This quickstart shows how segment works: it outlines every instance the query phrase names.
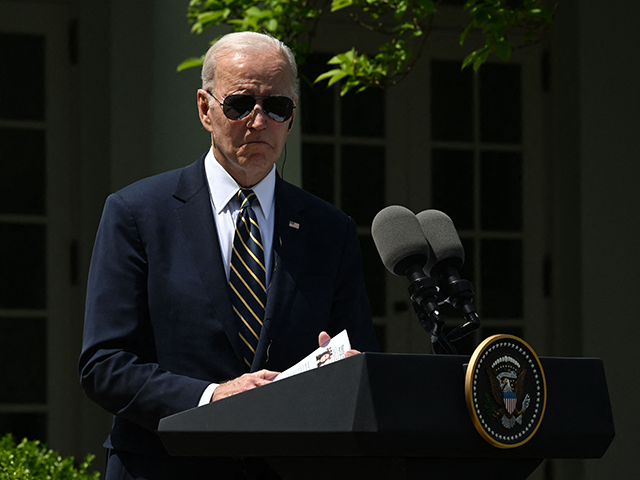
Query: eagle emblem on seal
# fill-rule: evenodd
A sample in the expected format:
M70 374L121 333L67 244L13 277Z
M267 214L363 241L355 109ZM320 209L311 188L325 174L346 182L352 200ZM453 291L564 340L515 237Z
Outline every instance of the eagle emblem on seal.
M491 394L485 393L485 407L489 415L497 419L505 428L510 429L514 427L516 423L522 425L523 415L530 403L530 394L525 394L524 383L527 371L516 359L509 355L504 355L493 361L490 366L486 366L486 372L489 379Z

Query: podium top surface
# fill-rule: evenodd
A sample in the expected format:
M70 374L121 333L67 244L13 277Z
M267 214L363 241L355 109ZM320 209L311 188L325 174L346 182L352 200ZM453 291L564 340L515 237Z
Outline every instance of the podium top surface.
M600 359L541 357L541 361L546 377L548 394L546 412L540 428L530 441L516 449L502 450L488 444L475 430L465 402L464 383L468 356L391 354L365 353L277 382L165 418L160 422L159 433L166 448L172 455L215 456L308 456L407 457L601 458L614 437L614 427L603 364Z

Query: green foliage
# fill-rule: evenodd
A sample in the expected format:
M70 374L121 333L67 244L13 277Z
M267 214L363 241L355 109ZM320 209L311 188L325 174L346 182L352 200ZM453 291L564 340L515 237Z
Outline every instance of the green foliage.
M371 86L383 87L386 79L391 75L395 75L399 72L401 65L411 54L411 50L403 40L395 40L381 47L381 52L372 59L364 54L360 54L354 49L335 56L328 61L328 65L337 65L338 67L324 73L317 77L315 83L328 79L328 87L344 79L340 95L346 94L350 89L355 88L360 92Z
M234 31L249 31L266 32L280 39L292 49L300 66L310 52L310 42L314 34L320 15L324 12L347 11L354 22L363 28L383 33L390 40L381 42L375 55L362 54L353 49L335 56L328 63L332 68L318 77L315 82L327 80L328 87L342 80L341 95L354 88L358 92L373 87L383 87L395 84L408 74L424 48L441 0L190 0L188 18L193 23L192 32L199 34L212 25L227 25ZM464 7L472 19L459 37L462 46L470 31L477 30L484 36L484 45L468 55L462 64L462 68L472 65L476 72L492 53L508 62L513 48L520 48L535 40L535 34L552 21L552 14L543 8L541 0L468 0ZM203 57L191 57L181 63L178 70L202 65Z
M468 33L473 29L480 29L485 39L485 45L467 56L463 62L463 69L471 64L476 72L491 53L495 53L501 60L508 61L514 48L525 45L533 40L536 32L553 21L552 15L546 10L541 7L541 0L468 0L463 7L470 13L472 20L461 34L460 45L464 43ZM509 37L509 32L513 32L512 38Z
M345 79L340 94L345 95L353 87L359 92L371 87L384 87L396 83L408 73L422 51L431 28L432 18L436 10L436 3L432 0L401 0L397 1L373 0L333 0L331 4L331 13L347 8L365 13L367 17L363 20L358 13L352 13L351 18L364 28L385 34L391 39L378 45L378 53L372 56L363 53L359 54L354 49L334 57L327 63L340 66L320 75L315 81L328 80L328 86Z
M0 439L0 480L37 480L41 479L54 480L98 480L101 475L97 472L87 472L93 459L94 455L89 455L79 466L75 466L73 457L62 458L59 454L48 448L39 441L31 441L24 439L18 444L11 435L7 434Z
M321 12L324 0L190 0L188 12L188 18L192 24L192 33L200 34L210 26L219 25L228 25L232 31L251 31L268 33L281 40L291 48L296 57L299 64L303 63L306 56L310 53L309 40L314 24ZM204 56L199 58L193 57L187 59L178 66L179 71L192 67L201 66Z

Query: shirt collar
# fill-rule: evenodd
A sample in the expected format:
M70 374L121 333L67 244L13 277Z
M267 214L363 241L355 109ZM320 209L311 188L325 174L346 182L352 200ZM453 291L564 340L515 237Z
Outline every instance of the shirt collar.
M224 209L225 209L241 187L218 162L215 158L212 149L210 149L205 159L205 170L214 209L218 215ZM261 208L267 221L273 209L271 207L274 201L276 177L276 169L274 165L270 172L257 184L251 188L258 199Z

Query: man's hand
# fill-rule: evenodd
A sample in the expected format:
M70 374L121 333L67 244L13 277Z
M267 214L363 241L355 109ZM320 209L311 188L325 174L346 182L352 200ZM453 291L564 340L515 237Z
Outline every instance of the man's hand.
M245 374L237 378L221 384L216 388L211 399L212 402L224 398L264 385L268 384L280 373L267 370L261 370L257 372Z
M318 340L319 346L322 347L326 345L331 339L330 335L324 331L322 331L319 335ZM345 354L345 358L348 357L359 354L360 352L356 350L348 350Z

